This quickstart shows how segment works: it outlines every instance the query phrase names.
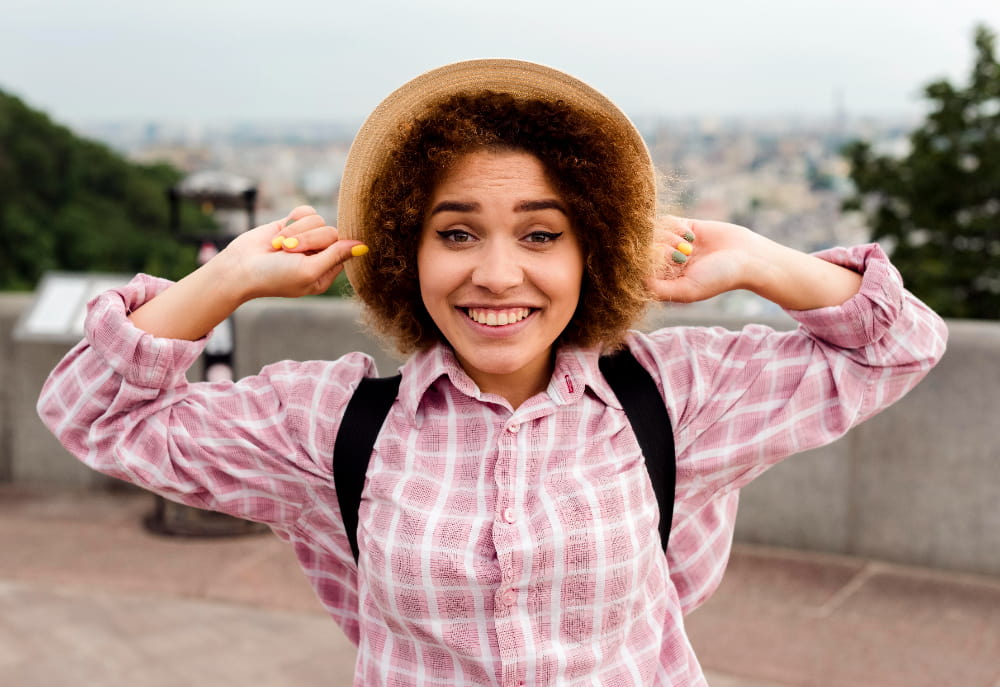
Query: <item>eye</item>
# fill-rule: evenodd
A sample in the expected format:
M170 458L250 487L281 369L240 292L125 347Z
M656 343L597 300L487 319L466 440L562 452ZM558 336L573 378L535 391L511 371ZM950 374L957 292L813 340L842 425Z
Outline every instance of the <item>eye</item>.
M530 243L541 244L551 243L558 239L562 234L562 232L534 231L527 235L525 240Z
M450 243L468 243L475 239L469 232L461 229L449 229L447 230L441 230L437 232L443 241Z

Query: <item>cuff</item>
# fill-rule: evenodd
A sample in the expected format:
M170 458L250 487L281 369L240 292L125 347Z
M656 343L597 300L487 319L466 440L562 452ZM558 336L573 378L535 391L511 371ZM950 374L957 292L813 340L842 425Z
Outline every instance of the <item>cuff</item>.
M113 370L131 384L141 387L164 389L186 384L186 371L199 357L207 341L207 337L195 342L156 337L134 326L128 319L129 314L167 288L172 282L140 273L124 287L104 292L90 301L85 322L85 336L94 351L103 358Z
M877 341L883 336L898 318L903 307L904 293L901 277L880 246L874 243L847 248L839 247L815 253L817 257L860 273L862 277L861 288L857 294L841 305L810 310L788 310L788 314L816 336L831 344L844 348L861 348Z

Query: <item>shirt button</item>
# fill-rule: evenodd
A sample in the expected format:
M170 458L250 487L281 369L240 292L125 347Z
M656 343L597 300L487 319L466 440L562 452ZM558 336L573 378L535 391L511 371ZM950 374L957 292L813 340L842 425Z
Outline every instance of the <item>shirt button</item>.
M514 605L517 601L517 591L514 589L508 589L502 593L501 598L501 602L505 605L509 606Z
M516 517L515 513L513 509L508 507L503 510L502 515L503 520L508 524L512 524L516 522Z
M520 426L519 424L513 424L508 427L508 431L513 434L517 434L519 430Z

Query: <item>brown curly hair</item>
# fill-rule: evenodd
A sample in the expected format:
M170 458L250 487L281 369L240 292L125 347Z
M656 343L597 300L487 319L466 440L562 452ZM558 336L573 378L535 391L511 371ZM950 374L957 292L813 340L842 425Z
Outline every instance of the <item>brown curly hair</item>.
M436 184L460 157L479 150L524 151L538 158L569 209L569 217L583 248L585 269L578 308L556 344L612 348L620 344L628 328L640 317L650 298L646 285L655 210L655 189L623 144L608 133L614 130L599 113L582 112L559 101L549 102L487 91L451 96L420 117L403 125L395 141L386 141L393 151L376 175L368 197L368 210L357 237L372 248L364 260L355 264L354 289L364 303L366 322L378 333L391 338L401 352L408 353L445 340L422 303L417 271L417 250L428 205Z

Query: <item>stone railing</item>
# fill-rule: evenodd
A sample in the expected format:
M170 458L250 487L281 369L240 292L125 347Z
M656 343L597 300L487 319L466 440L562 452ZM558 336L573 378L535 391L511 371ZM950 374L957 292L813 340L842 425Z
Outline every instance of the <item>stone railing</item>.
M1000 573L1000 322L950 321L949 349L939 366L906 398L830 446L802 454L780 464L743 490L736 539L750 542L864 556L905 563L995 575ZM70 344L13 340L13 325L32 300L30 295L0 295L0 481L102 487L108 481L72 459L43 427L35 414L35 404L42 382ZM354 304L332 299L306 299L292 302L268 300L248 304L236 316L237 374L252 374L265 364L282 359L328 359L356 349L373 352L383 373L391 373L399 362L383 352L357 325ZM717 324L737 328L746 321L678 308L656 312L651 324ZM787 318L766 319L767 323L782 329L793 325Z

